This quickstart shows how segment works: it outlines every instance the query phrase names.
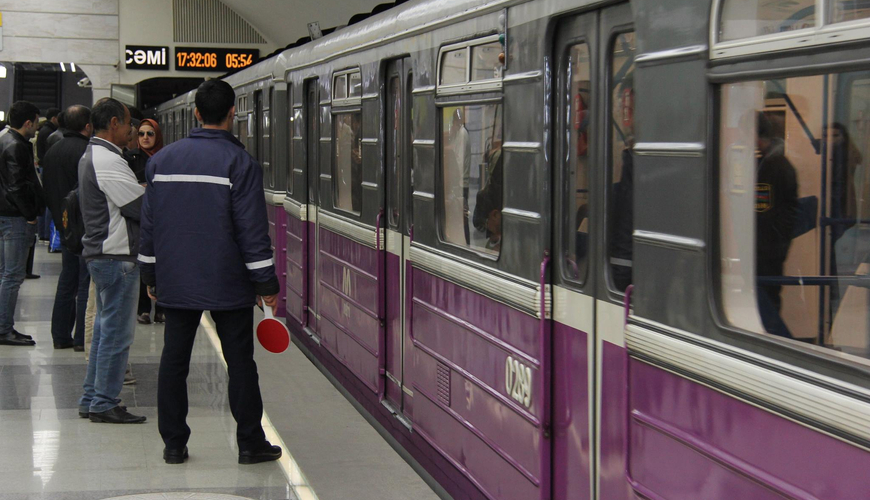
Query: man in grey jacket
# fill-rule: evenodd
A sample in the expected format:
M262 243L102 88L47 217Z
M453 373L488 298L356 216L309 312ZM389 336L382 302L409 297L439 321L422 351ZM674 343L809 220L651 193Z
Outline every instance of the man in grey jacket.
M118 404L126 366L135 328L139 286L139 270L137 264L140 210L145 189L139 184L122 155L122 148L128 143L131 132L131 116L129 110L116 99L103 99L94 106L91 116L95 134L79 164L79 193L85 232L83 239L83 255L96 288L97 312L83 394L79 402L79 415L94 422L119 423L142 423L146 417L131 414Z

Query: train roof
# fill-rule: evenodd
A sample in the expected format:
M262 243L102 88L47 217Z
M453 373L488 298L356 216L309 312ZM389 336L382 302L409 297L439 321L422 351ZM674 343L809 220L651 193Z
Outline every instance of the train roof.
M521 3L515 0L411 0L353 25L338 30L328 35L299 47L290 48L279 54L274 69L274 78L283 80L284 72L320 63L357 50L388 43L393 40L412 35L416 32L431 29L441 24L505 7L512 4Z

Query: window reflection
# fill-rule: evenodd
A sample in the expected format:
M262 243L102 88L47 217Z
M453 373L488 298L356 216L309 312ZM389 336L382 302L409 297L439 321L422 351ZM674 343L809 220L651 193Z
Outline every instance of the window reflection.
M500 58L503 49L498 41L472 47L472 54L471 81L500 78L502 66Z
M724 3L722 9L720 29L720 41L727 41L745 38L793 31L815 27L815 0L795 0L781 1L759 0L731 0Z
M502 140L502 121L501 104L489 105L473 105L446 107L442 109L442 151L441 156L443 188L442 194L443 210L442 230L445 241L494 254L499 254L502 234L501 213L503 205Z
M440 70L440 84L444 85L465 83L468 79L466 74L468 51L466 48L443 52Z
M744 329L812 343L864 357L870 357L870 174L866 166L870 145L870 73L861 72L739 83L722 86L721 147L721 241L723 304L729 322ZM744 230L754 223L754 232Z
M831 0L829 7L829 16L830 22L836 23L856 20L870 18L870 5L866 1L858 0Z
M566 123L568 130L568 143L566 175L567 179L565 197L567 202L566 213L566 224L563 230L564 252L566 260L565 271L567 279L582 280L586 277L589 239L589 226L590 214L589 210L588 167L588 149L590 141L590 114L589 107L592 102L589 50L586 44L572 46L569 53L569 60L566 68L570 89L566 104Z
M339 114L334 117L335 157L334 177L335 195L335 207L356 213L360 213L362 198L362 166L361 147L362 143L361 128L361 112L356 112Z
M632 150L634 143L634 95L633 78L635 66L634 59L636 51L634 32L619 34L615 39L611 51L611 114L610 118L611 128L610 175L611 182L608 209L608 252L609 266L613 287L621 293L632 283L633 250L632 237L634 228L633 219L633 154Z

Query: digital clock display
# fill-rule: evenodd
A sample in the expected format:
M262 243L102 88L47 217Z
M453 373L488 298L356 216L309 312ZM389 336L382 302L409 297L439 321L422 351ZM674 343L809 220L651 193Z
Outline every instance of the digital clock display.
M257 62L259 55L259 49L236 49L228 48L176 47L175 52L175 68L179 71L204 71L225 72L247 67Z

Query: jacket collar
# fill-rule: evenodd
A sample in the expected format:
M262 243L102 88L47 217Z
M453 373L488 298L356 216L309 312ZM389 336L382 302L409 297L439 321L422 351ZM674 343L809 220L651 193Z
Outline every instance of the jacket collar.
M90 145L98 145L110 150L121 156L123 150L116 145L104 139L95 136L90 139Z
M245 150L245 146L239 141L232 134L224 130L213 129L195 128L190 131L189 136L191 138L206 139L219 139L228 140L239 147Z
M65 138L73 138L82 139L86 141L89 141L89 137L85 136L84 135L77 132L66 130L68 131L64 131L63 136Z
M7 126L6 130L10 136L21 142L29 142L18 132L14 129L9 126Z

